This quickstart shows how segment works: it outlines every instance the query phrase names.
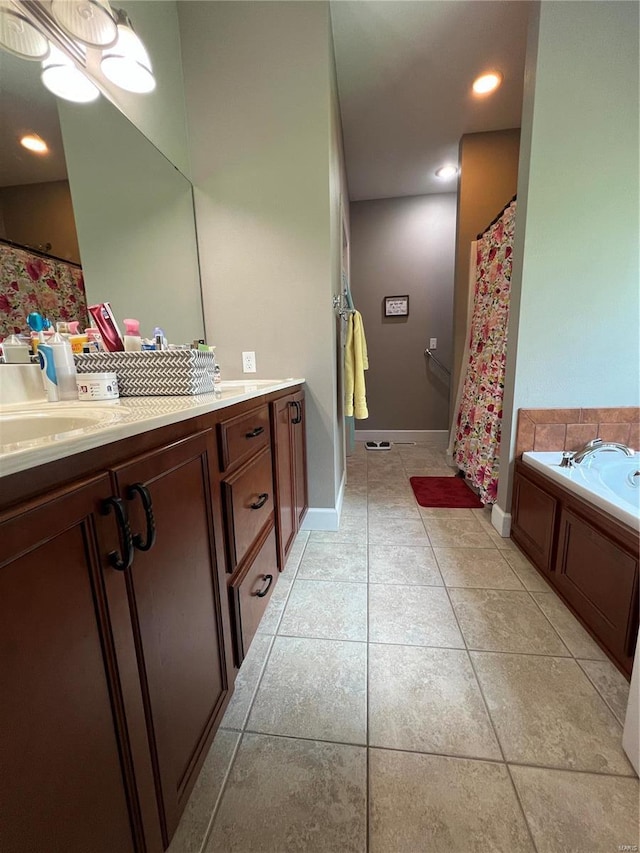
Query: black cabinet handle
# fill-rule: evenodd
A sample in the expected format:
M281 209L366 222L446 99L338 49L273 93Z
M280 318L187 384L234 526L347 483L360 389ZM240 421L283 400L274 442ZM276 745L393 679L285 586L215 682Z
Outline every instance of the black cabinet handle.
M113 510L115 514L119 528L122 542L125 549L123 558L116 550L109 552L108 556L109 564L115 569L119 571L124 571L130 568L133 562L134 554L133 539L129 523L127 511L125 504L120 497L111 496L103 501L100 510L102 515L107 515Z
M267 501L269 497L268 493L263 493L258 496L258 500L254 503L249 504L252 510L257 510L263 507Z
M302 419L302 413L301 404L297 401L291 401L291 405L296 408L297 414L292 420L292 424L297 424L301 423Z
M263 577L266 582L266 586L263 587L263 589L254 594L258 597L262 597L266 596L272 583L273 579L273 574L268 574Z
M134 547L141 551L148 551L154 546L156 539L156 530L151 495L147 487L141 483L135 483L128 487L126 493L127 500L133 500L137 494L140 496L146 517L146 539L143 539L142 534L136 534L133 538L133 543Z
M264 427L260 426L258 426L251 431L247 433L246 433L245 437L248 439L254 438L260 435L264 432Z

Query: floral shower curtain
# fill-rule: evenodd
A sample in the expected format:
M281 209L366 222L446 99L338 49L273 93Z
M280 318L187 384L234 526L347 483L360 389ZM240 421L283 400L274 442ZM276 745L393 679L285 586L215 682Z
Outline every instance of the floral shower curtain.
M82 269L78 265L50 256L43 255L0 240L0 340L9 335L22 332L27 328L26 318L29 313L36 311L48 318L54 323L59 320L79 320L81 329L88 325L88 314Z
M483 503L494 503L497 496L501 431L512 259L516 204L514 199L478 240L475 293L469 340L469 353L461 401L456 420L456 435L453 451L454 460L472 486L477 489Z

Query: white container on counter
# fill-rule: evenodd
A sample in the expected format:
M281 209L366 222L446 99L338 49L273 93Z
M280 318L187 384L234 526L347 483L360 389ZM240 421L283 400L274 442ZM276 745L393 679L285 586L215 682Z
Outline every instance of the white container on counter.
M119 398L119 393L116 373L112 372L103 372L99 373L82 373L77 375L76 380L78 392L78 399L82 401L111 400Z

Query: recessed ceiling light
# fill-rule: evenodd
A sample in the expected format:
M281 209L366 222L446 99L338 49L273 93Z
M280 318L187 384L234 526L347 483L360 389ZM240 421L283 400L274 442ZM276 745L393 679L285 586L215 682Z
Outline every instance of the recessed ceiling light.
M454 165L449 164L441 167L435 171L436 176L442 179L448 179L453 177L457 175L458 171L458 167Z
M48 146L44 140L36 134L29 134L22 137L20 140L21 145L31 151L40 154L48 153Z
M499 87L502 81L502 75L498 72L491 72L482 75L475 80L472 87L474 92L477 94L487 94L493 91Z

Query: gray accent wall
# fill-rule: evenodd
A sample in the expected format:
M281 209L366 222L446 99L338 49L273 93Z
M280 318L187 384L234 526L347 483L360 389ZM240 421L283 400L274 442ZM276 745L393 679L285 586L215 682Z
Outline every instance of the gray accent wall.
M450 370L452 357L452 319L456 218L456 194L442 194L353 202L350 207L351 247L351 286L355 305L363 317L369 356L369 370L365 373L369 414L369 419L356 421L356 430L440 430L448 428L449 376L424 357L424 350L432 336L438 339L437 356ZM405 318L384 318L384 296L409 295L409 316Z

